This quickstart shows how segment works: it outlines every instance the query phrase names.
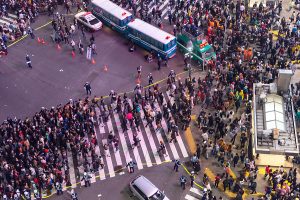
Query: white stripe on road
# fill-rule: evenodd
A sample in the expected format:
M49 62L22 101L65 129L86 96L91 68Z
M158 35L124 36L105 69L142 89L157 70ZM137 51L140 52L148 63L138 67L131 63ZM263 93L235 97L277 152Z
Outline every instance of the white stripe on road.
M121 125L118 125L118 123L121 124L119 117L119 115L114 113L115 122L116 122L119 134L119 136L120 140L124 155L125 155L126 164L130 162L131 161L133 160L131 159L127 143L125 137L125 136L122 130L121 129Z
M154 155L155 160L157 165L161 164L161 160L159 154L156 152L158 151L154 141L153 135L151 134L155 134L157 133L152 133L149 127L150 126L146 127L146 125L147 123L143 120L144 116L145 116L142 108L140 112L141 116L141 120L144 126L148 140L149 140L149 143Z
M185 196L185 199L188 200L199 200L199 199L192 196L188 194Z
M162 139L161 130L160 132L156 132L155 134L159 142L160 141L164 141L163 137ZM165 148L166 153L165 160L165 161L169 161L170 159L169 155L170 155L167 148ZM144 114L142 115L146 115L143 113L143 109L141 109L141 112ZM165 144L165 146L169 145L167 144ZM167 138L167 142L168 144L168 139ZM155 127L154 127L155 129L157 128ZM164 127L161 128L164 129ZM167 136L165 133L166 137L167 137Z
M182 139L180 133L178 137L177 135L177 140L180 147L181 151L183 155L183 157L188 157L188 154ZM169 91L167 91L167 94L169 98L172 105L173 105L174 101L174 99L169 96Z
M12 18L17 19L18 18L17 15L9 13L8 12L8 16Z
M3 16L2 18L7 21L8 21L13 23L17 20L13 19Z
M202 196L204 195L200 192L201 191L193 187L191 187L190 190L191 192L196 194L200 196Z
M174 157L174 159L178 159L179 157L179 156L176 149L175 144L174 146L174 142L173 140L171 144L168 140L168 143L171 149L172 153ZM162 127L167 138L168 138L167 136L168 132L167 132L168 130L167 125L164 118L163 117L161 121ZM157 111L161 111L159 106L156 107ZM158 135L162 134L160 133L156 134Z
M120 157L120 152L119 150L117 151L116 152L115 151L114 144L112 142L113 150L114 153L115 152L115 159L116 157L116 162L118 166L121 166L122 164L121 155ZM112 131L113 135L117 136L117 135L114 131L111 119L109 119L107 123L108 129L108 131Z
M147 167L151 167L152 166L152 162L149 155L144 139L142 133L138 134L139 136L140 141L140 145L142 149L146 162ZM133 108L133 106L131 100L129 99L128 101L131 107ZM137 148L134 148L134 150L136 149L137 151Z
M72 188L76 188L76 178L75 173L73 160L72 153L70 152L68 152L68 157L67 155L69 168L70 178L70 183L72 184Z
M169 2L169 0L165 0L163 4L159 7L159 10L162 10Z
M0 23L8 25L10 25L10 23L1 19L0 18Z
M107 156L105 151L105 156L106 162L109 172L110 177L114 177L115 175L114 169L111 157L110 155L110 151L108 149L107 154ZM102 141L103 147L105 143L106 145L107 143L107 139L103 139Z
M96 115L97 125L98 123L100 133L101 135L101 129L103 129L102 131L104 132L104 128L101 123L101 126L100 123L98 119L99 119L99 115L101 114L99 109L97 106L95 109ZM95 137L96 135L98 145L96 147L95 151L97 155L101 156L101 154L99 146L100 143L97 137L97 134L95 129ZM100 180L104 180L106 177L105 178L104 166L101 170L99 167L99 172ZM100 159L103 161L103 158Z

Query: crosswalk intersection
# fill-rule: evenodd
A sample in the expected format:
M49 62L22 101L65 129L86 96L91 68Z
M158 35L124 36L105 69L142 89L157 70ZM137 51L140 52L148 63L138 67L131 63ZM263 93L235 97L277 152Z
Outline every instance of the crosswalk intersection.
M149 4L148 6L149 10L148 8L148 13L146 14L150 14L151 13L153 8L155 8L157 10L161 10L162 12L162 18L166 20L167 18L168 20L168 15L169 13L172 14L175 12L175 6L171 6L170 4L170 0L165 0L161 2L158 4L156 4L155 0L152 0ZM139 3L137 8L137 12L139 12L141 9L141 4Z
M177 142L169 143L169 133L167 133L167 121L163 118L161 122L163 131L156 131L156 126L154 121L151 126L146 126L147 122L143 119L145 114L142 108L141 111L141 119L140 132L133 125L132 127L128 126L128 130L124 132L121 127L121 121L119 113L115 112L111 112L108 121L104 123L99 122L99 116L102 115L100 108L95 108L95 115L93 118L95 135L98 143L95 150L97 155L101 155L103 160L104 165L103 169L99 168L97 172L90 173L91 179L91 183L118 176L126 173L126 166L128 162L132 161L136 162L136 169L139 170L161 164L176 159L188 157L187 147L184 141L184 134L180 133L177 137ZM81 159L73 156L71 152L67 153L69 169L69 179L73 189L80 185L84 186L84 181L82 181L84 170ZM114 147L110 145L108 150L104 150L103 146L108 143L107 138L108 134L110 131L119 138L119 148L118 152ZM140 147L132 148L133 140L133 134L138 134L140 141ZM166 155L159 155L158 152L160 141L163 141L166 147ZM174 101L169 92L164 92L164 103L166 103L166 99L168 99L172 102ZM154 103L154 111L161 111L162 109L158 103ZM91 140L90 136L85 135L85 139L89 141ZM88 160L91 164L91 158L89 154ZM64 190L66 190L66 184L64 180ZM131 99L128 103L132 106Z

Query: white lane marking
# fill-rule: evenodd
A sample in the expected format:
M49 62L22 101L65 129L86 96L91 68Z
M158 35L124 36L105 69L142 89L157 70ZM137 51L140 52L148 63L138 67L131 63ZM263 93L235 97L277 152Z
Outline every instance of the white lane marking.
M145 141L143 137L143 134L141 132L137 132L139 133L138 136L139 134L140 144L142 149L146 162L147 167L151 167L152 166L152 162L150 158L148 150L146 146ZM129 102L129 103L132 108L132 103L130 99Z
M177 140L180 147L181 151L183 155L183 157L188 157L188 154L182 139L180 133L178 137L177 135ZM168 92L167 90L167 95L168 95L171 102L172 105L174 103L174 99L169 96Z

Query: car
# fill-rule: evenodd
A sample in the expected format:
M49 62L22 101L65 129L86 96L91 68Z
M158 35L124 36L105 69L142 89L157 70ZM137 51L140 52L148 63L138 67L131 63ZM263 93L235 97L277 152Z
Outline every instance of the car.
M103 25L101 21L94 16L91 12L80 12L75 15L75 18L77 21L85 26L86 26L87 30L92 31L96 31L101 29Z
M169 200L164 193L165 192L160 191L152 182L145 177L141 175L140 175L130 182L129 187L134 196L141 200Z

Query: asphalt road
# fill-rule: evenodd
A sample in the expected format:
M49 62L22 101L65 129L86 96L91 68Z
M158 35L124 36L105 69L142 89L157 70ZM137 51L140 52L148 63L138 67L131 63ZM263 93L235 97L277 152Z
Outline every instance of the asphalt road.
M0 121L13 116L24 118L31 115L35 112L39 111L41 107L49 107L64 103L71 99L85 98L85 91L83 86L87 81L91 83L92 89L92 95L108 95L110 90L112 89L118 92L132 91L136 83L136 70L137 66L142 65L142 85L147 84L147 77L148 73L152 72L155 81L167 77L171 68L178 72L183 71L183 62L182 55L179 53L169 61L169 68L165 67L158 71L156 61L147 64L144 59L145 51L139 48L133 53L128 52L128 42L119 34L106 27L94 34L96 42L98 55L93 56L97 64L93 64L82 55L77 52L74 59L71 54L71 47L63 44L61 46L61 50L58 50L56 45L50 40L50 34L53 26L49 25L35 32L36 36L44 39L46 44L39 44L36 39L27 38L10 48L8 56L0 58ZM32 61L33 69L29 69L26 64L25 59L26 54L30 55ZM80 39L81 33L79 32L73 37L76 42ZM104 65L107 65L108 71L104 72ZM87 33L87 41L92 34Z
M183 168L179 168L179 172L173 172L173 163L167 163L162 165L152 167L137 171L132 174L126 173L120 176L119 176L101 181L98 181L91 186L87 188L84 187L80 188L76 188L75 192L76 191L80 200L84 199L93 200L99 200L98 194L102 194L101 200L136 200L136 198L132 196L128 186L133 179L139 175L143 175L146 177L156 186L162 191L164 191L167 197L171 200L175 200L184 199L184 195L188 192L189 186L188 182L186 190L181 190L179 183L179 177L184 174L186 176L185 172ZM60 196L53 195L50 199L61 200L70 200L70 195L65 191L64 194Z

